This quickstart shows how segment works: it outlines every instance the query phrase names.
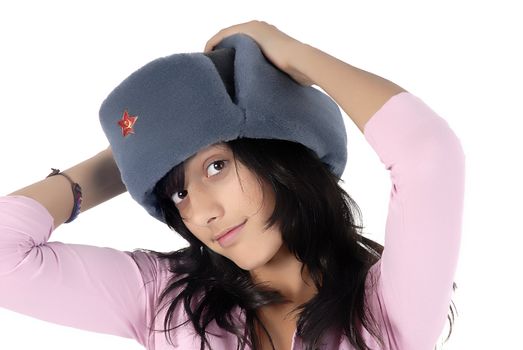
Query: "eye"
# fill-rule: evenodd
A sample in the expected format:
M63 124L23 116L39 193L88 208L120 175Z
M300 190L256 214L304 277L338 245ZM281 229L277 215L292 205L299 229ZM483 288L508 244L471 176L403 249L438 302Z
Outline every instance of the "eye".
M173 201L176 205L180 203L185 196L187 195L187 191L186 190L182 190L174 193L171 197ZM182 198L180 198L179 195L181 195L184 197Z
M222 170L226 161L224 160L218 160L209 164L209 165L207 168L207 170L211 169L212 170L218 171L218 173ZM215 174L217 173L210 175L211 176L217 175Z
M210 176L214 176L215 175L221 171L225 165L226 161L224 160L218 160L209 164L207 168L207 170L215 171L215 173L210 175ZM182 202L182 200L187 196L187 192L186 190L182 190L174 193L171 197L173 201L176 205Z

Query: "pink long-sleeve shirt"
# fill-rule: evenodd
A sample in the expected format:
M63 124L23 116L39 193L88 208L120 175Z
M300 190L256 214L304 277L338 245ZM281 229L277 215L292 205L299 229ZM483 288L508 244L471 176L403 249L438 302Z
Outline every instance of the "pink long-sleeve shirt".
M390 98L366 123L363 134L390 174L392 184L385 233L384 251L380 260L371 268L367 282L372 278L378 282L376 291L367 295L370 309L383 331L387 350L432 350L443 331L449 309L460 244L464 194L465 157L460 141L446 122L420 99L409 92L402 92ZM44 206L34 199L23 196L0 196L0 307L58 324L134 339L147 349L170 349L164 333L154 332L149 338L147 326L152 319L159 296L170 274L167 264L144 252L132 252L86 245L70 244L49 240L54 229L53 218ZM236 337L219 328L214 321L208 329L212 350L236 349ZM179 349L199 349L200 341L189 324L174 332L172 338ZM330 333L325 336L325 350L354 349L345 336L336 336ZM379 347L370 334L363 330L367 344L375 350ZM291 350L303 349L301 339L294 333ZM163 329L165 308L157 318L155 329ZM186 316L182 308L178 308L174 319L179 322ZM244 320L242 311L237 308L236 315Z

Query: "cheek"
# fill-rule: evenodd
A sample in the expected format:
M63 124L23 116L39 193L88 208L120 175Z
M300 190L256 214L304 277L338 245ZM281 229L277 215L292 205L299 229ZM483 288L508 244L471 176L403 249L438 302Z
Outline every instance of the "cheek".
M182 223L183 223L186 229L190 231L192 235L202 242L203 235L198 231L198 227L190 222L190 220L188 220L182 219ZM180 216L185 218L186 216L181 212L179 213L182 215Z
M257 178L250 173L240 172L241 178L241 183L242 184L238 183L238 190L242 201L247 204L251 207L256 207L257 209L261 209L261 205L267 205L263 203L264 199L264 195L263 192L268 190L267 186L262 183L258 182ZM266 193L265 198L266 202L268 198Z
M241 246L241 249L229 257L236 265L245 270L251 271L263 266L275 258L281 250L283 246L283 242L279 230L272 228L258 235L254 235Z

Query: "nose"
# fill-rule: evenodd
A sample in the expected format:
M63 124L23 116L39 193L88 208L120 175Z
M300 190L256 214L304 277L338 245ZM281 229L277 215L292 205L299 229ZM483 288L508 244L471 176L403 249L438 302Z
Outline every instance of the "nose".
M212 188L194 185L187 188L188 194L190 201L187 212L187 220L198 226L207 226L211 223L224 215L224 207L222 202L220 199L219 194L212 190Z

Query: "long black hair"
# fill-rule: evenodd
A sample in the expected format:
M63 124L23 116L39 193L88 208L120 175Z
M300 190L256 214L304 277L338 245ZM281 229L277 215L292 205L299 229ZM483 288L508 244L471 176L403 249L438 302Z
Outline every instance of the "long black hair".
M365 281L369 270L381 257L383 246L363 236L360 209L356 203L338 183L344 181L334 175L331 168L317 157L316 153L301 144L284 140L239 138L225 143L232 150L234 161L238 160L256 175L258 180L270 184L275 194L275 208L267 223L267 227L278 224L281 232L283 243L296 258L306 266L318 292L312 299L297 308L300 312L297 324L297 333L302 339L307 350L316 349L324 333L328 330L343 332L356 349L369 350L359 329L362 325L384 347L383 336L374 317L368 309L365 296ZM175 193L184 189L184 166L182 162L165 175L154 188L167 225L189 242L189 246L169 253L146 250L161 259L168 259L170 271L173 275L159 297L160 303L171 294L162 332L166 333L167 341L172 344L171 331L190 322L201 339L201 350L211 347L205 335L207 327L214 319L218 326L236 335L238 339L237 349L244 349L246 345L254 349L259 348L259 340L255 331L256 323L262 326L272 343L272 339L257 316L256 310L263 306L288 302L279 291L254 283L249 272L238 267L234 262L208 249L186 227L171 197ZM171 327L174 310L182 304L189 318L184 323ZM245 312L245 325L232 317L232 310L237 307ZM451 335L454 316L451 306L449 317Z

